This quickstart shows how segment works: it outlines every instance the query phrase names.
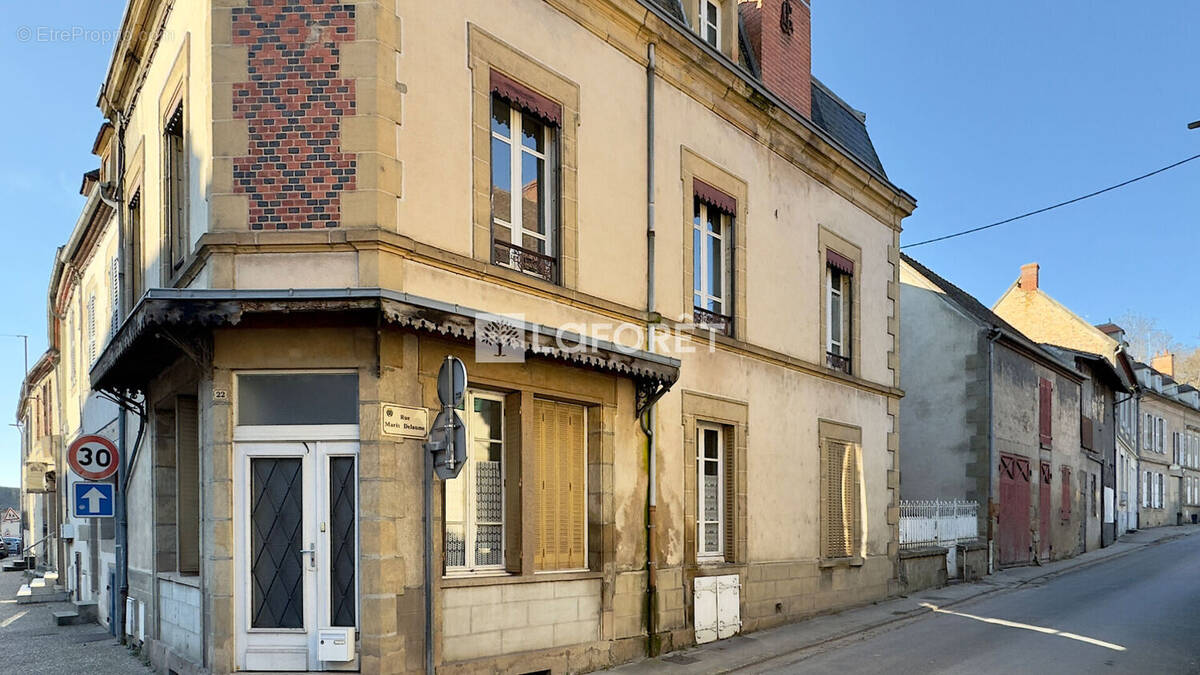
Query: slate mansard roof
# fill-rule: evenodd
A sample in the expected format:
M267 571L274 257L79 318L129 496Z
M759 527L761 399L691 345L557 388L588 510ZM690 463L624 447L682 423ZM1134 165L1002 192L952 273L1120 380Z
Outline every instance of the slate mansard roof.
M886 179L887 175L878 156L866 127L866 115L852 107L816 78L812 76L811 107L811 121L857 159ZM761 83L761 75L748 42L744 27L739 19L738 41L741 54L741 65L750 76ZM659 9L690 31L691 23L680 0L644 0Z

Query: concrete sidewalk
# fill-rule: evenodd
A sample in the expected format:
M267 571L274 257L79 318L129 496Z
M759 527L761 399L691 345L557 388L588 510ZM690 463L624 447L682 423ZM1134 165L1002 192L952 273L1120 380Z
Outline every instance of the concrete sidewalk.
M892 599L830 615L816 617L795 623L674 652L656 659L649 659L615 668L610 672L634 674L647 673L727 673L787 654L804 650L932 612L928 605L945 608L997 592L1018 588L1060 574L1103 562L1169 540L1200 533L1200 526L1187 525L1144 530L1126 535L1113 545L1069 559L1043 565L1005 569L978 582L946 586Z

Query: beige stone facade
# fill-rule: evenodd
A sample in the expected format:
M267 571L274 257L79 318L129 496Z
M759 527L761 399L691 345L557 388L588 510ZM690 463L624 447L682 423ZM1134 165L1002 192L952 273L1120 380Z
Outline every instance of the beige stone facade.
M812 81L814 103L860 127L857 151L738 66L736 3L726 3L720 52L658 0L485 3L290 2L299 17L257 0L193 3L133 2L124 18L130 34L161 36L121 43L105 83L100 107L115 123L96 150L122 190L102 248L122 260L116 296L118 327L98 341L95 367L76 370L77 397L93 388L125 397L128 444L145 431L130 477L129 596L146 617L137 640L159 670L223 672L263 668L415 672L425 669L425 594L431 594L433 663L444 672L583 672L696 642L696 578L737 576L741 632L888 597L898 589L899 229L915 202L886 179L855 112ZM474 434L485 410L499 411L486 437L473 436L465 478L433 482L432 588L424 583L424 440L383 433L384 404L438 411L437 372L450 354L466 363L472 408L460 411ZM495 188L498 143L501 108L510 124L549 129L540 157L552 170L522 184L521 197L549 225L516 242L498 240L497 204L516 198ZM729 283L718 289L729 328L715 331L695 322L697 213L704 198L727 210L721 249ZM347 416L320 425L286 420L289 407L315 417L343 407L331 384L283 407L252 408L264 377L354 381ZM479 359L483 314L520 316L516 329L529 346L518 363ZM341 626L357 636L350 662L317 658L316 630ZM284 556L304 571L280 573L257 548L282 522L291 534ZM647 128L653 120L654 266L648 280ZM833 255L849 278L834 315L827 280ZM294 523L263 494L316 504ZM844 316L841 361L829 360L833 316ZM346 485L353 485L352 521L336 521ZM563 346L560 337L592 340L582 355ZM287 65L272 60L276 44L293 53ZM273 596L279 578L300 589ZM353 481L333 479L339 459Z

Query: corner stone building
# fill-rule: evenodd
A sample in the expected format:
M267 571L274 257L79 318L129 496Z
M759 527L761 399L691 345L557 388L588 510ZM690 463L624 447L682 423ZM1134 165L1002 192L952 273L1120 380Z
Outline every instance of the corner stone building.
M695 14L668 0L333 3L320 0L132 2L99 102L116 131L98 154L121 188L120 326L90 371L93 388L126 397L130 456L129 604L150 657L162 671L309 670L420 672L425 663L425 598L432 595L432 660L441 671L584 671L888 596L897 577L899 225L916 203L887 179L858 113L810 76L808 8L804 3L709 1ZM470 379L462 411L470 455L458 479L433 482L431 589L424 582L423 440L383 433L384 404L437 410L436 372L449 354L465 361ZM519 363L476 358L477 333L493 314L515 317Z

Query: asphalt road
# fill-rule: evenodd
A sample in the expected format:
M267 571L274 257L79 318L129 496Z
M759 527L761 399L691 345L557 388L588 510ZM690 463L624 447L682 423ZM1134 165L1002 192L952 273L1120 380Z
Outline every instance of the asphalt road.
M1087 673L1093 675L1121 674L1200 673L1200 537L1184 537L1014 590L930 613L915 619L810 650L781 656L743 671L759 673L966 673Z

